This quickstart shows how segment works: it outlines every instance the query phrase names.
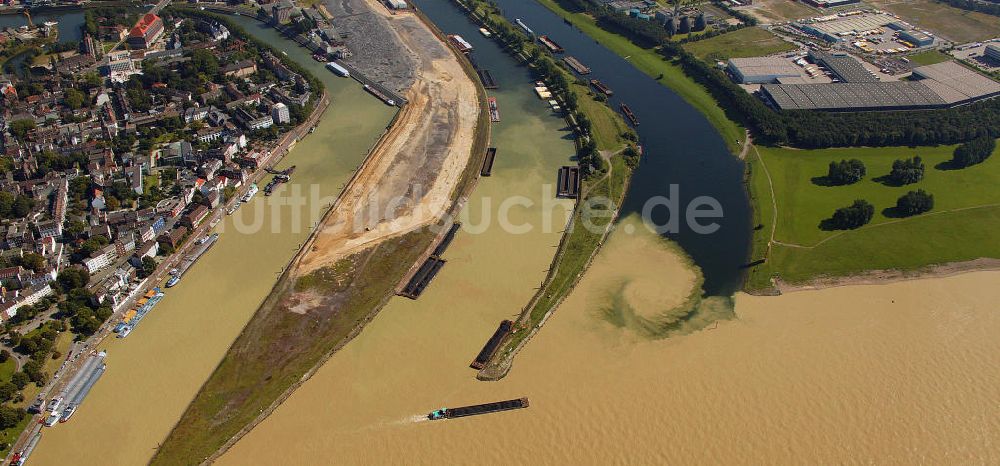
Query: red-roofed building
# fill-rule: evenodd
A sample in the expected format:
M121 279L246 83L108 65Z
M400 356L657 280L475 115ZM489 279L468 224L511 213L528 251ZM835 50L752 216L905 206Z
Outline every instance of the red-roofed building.
M127 41L130 47L134 49L142 49L147 48L163 35L164 31L164 27L162 19L154 14L150 13L143 16L138 22L130 31Z

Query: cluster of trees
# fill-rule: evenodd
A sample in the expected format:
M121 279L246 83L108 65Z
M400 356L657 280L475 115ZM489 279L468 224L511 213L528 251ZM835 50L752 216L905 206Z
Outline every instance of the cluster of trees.
M898 159L893 162L893 166L888 178L892 183L900 186L918 182L924 178L925 165L919 155L909 159Z
M99 37L99 26L104 25L110 26L119 25L130 27L137 21L138 17L135 11L123 8L103 7L85 10L85 15L83 28L84 32L91 35L96 39Z
M28 133L36 128L36 122L32 119L21 119L12 121L9 125L9 129L15 137L23 142L25 139Z
M0 218L4 219L21 218L25 217L33 208L35 204L35 200L27 196L20 194L14 194L3 190L0 194Z
M938 0L956 8L970 11L974 11L1000 17L1000 1L996 0Z
M60 320L51 320L29 334L23 336L15 331L11 331L8 336L10 346L14 348L16 352L29 357L28 361L24 363L20 372L14 374L8 383L13 386L0 387L0 394L16 393L24 388L29 383L34 383L38 386L42 386L49 380L49 374L43 370L46 360L51 356L58 357L62 355L54 352L55 341L59 333L65 330L65 324ZM9 401L7 398L2 401Z
M874 215L874 206L866 200L856 200L849 206L837 209L829 221L830 226L834 229L856 229L870 222Z
M848 160L842 160L838 162L831 161L828 169L827 180L834 185L847 185L855 183L859 181L866 176L867 170L863 162L857 159L852 159Z
M623 152L624 161L629 168L634 169L638 167L640 160L641 155L638 149L633 144L629 144Z
M776 111L735 84L726 74L683 49L679 44L668 42L663 44L660 50L664 57L679 64L688 76L705 87L728 113L733 118L755 131L755 139L761 143L777 145L790 145L803 148L908 145L954 144L980 137L1000 138L1000 99L992 99L950 109L897 112L860 112Z
M895 209L898 214L906 217L916 215L927 212L933 209L934 203L934 196L921 189L914 191L910 191L898 199Z
M56 288L63 299L58 303L59 317L68 318L74 332L81 335L89 336L96 332L100 327L114 312L109 304L99 304L94 296L86 287L90 278L89 273L82 268L72 267L63 270L57 277Z
M963 168L981 163L991 156L996 147L996 141L993 137L987 136L981 136L958 146L953 153L952 165L958 168Z

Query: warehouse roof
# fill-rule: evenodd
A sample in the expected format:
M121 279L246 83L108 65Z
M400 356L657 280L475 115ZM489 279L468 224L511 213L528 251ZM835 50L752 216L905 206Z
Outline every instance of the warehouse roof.
M947 61L941 63L919 67L913 69L913 75L944 99L947 103L956 103L1000 94L1000 83L954 61Z
M749 57L747 58L733 58L729 60L729 65L737 70L745 76L798 76L802 73L797 66L786 59L778 57Z
M934 107L945 106L947 102L921 82L912 82L901 81L895 82L842 83L797 85L773 84L764 84L762 90L780 109L869 110L884 110Z
M811 51L810 55L814 61L826 67L843 82L875 82L879 80L870 72L855 58L846 54L834 54L817 51Z

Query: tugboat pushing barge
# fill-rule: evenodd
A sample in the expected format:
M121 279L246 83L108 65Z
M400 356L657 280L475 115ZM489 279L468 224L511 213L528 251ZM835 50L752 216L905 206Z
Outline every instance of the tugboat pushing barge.
M529 405L528 399L524 396L523 398L468 406L455 408L444 408L433 411L426 416L430 420L437 420L450 419L498 412L517 409L527 408Z

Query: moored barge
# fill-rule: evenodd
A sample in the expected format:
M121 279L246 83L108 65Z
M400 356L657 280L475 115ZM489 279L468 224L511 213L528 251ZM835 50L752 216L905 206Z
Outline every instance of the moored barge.
M635 126L639 125L638 119L626 103L620 103L620 109L626 118Z
M538 39L540 43L553 53L563 53L565 50L554 41L546 35L541 35Z
M610 89L607 85L600 81L593 78L590 82L591 86L595 88L598 91L610 97L615 93Z
M572 69L576 72L581 75L586 75L591 73L591 69L583 64L576 58L571 56L563 57L563 61Z
M493 357L505 337L510 334L513 327L513 322L509 320L503 320L497 329L481 350L474 361L470 365L471 368L479 370L485 367L486 363Z
M491 176L492 169L495 159L497 149L494 147L488 147L481 171L481 176Z
M497 101L495 97L489 97L488 100L490 118L492 122L500 122L500 116L497 104Z

